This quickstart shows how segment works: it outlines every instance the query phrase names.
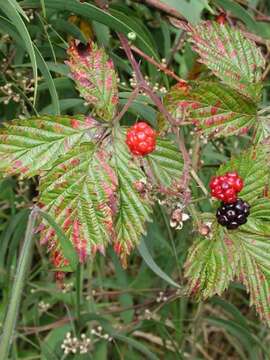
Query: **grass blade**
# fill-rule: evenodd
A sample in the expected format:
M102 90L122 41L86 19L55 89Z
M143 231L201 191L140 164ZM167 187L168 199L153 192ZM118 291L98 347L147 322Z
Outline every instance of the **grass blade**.
M147 248L145 243L143 239L142 238L140 245L138 246L138 250L140 254L146 263L153 272L165 281L174 287L181 289L181 287L175 282L164 272L160 268L155 262L152 257Z
M30 264L33 245L33 237L34 229L38 213L37 209L35 207L31 212L29 218L27 227L25 235L24 243L19 257L18 264L13 287L11 294L7 313L3 327L4 331L1 337L0 346L0 360L7 360L9 352L13 337L13 333L15 328L23 290L24 284L26 277Z

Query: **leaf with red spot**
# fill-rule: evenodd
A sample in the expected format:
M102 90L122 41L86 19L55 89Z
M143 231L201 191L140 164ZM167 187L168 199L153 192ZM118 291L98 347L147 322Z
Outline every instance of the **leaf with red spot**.
M270 325L270 225L269 221L270 211L270 200L265 195L265 187L269 182L269 172L265 163L265 151L263 147L258 147L249 150L219 168L218 175L235 170L242 176L245 182L244 190L240 192L239 197L249 202L251 206L250 213L247 219L247 223L234 230L229 230L218 224L216 218L212 214L212 232L205 238L198 238L190 249L185 265L185 276L188 280L187 292L201 299L205 299L215 294L221 294L228 286L230 282L236 279L245 285L250 295L251 305L255 305L256 310L261 318Z
M88 45L78 44L74 40L71 44L68 50L69 60L67 63L70 68L72 76L82 97L86 100L87 103L93 106L97 114L102 120L111 121L115 114L118 101L117 77L112 60L108 58L107 54L103 48L98 48L96 44L92 42L88 43Z
M136 190L135 183L138 182L147 182L147 178L140 165L133 158L125 143L125 132L118 128L115 134L114 155L112 164L116 169L119 187L118 190L118 209L115 222L116 235L114 248L120 257L123 265L125 268L127 255L129 255L134 247L139 244L142 235L146 233L146 222L151 220L150 215L152 211L151 205L153 205L150 198L141 196L139 192Z
M97 150L93 144L83 144L62 156L54 163L54 167L41 179L40 188L41 196L40 201L45 204L43 211L50 214L72 244L78 255L80 262L84 262L88 256L96 252L97 248L100 252L104 253L106 247L114 237L114 230L113 221L114 209L113 198L117 188L117 179L113 171L108 164L105 164L104 159L109 159L110 155L101 149ZM46 229L41 232L41 243L48 243L48 247L54 249L62 245L57 242L59 240L52 227L45 220Z
M235 274L236 260L236 251L234 243L230 239L229 235L224 232L223 229L216 228L212 237L210 238L200 238L195 241L189 250L187 259L185 263L185 276L188 280L187 289L188 294L204 300L216 294L221 295L225 289L227 289Z
M236 275L238 280L245 285L247 290L250 294L250 305L254 305L257 312L260 318L270 326L270 228L269 223L267 228L264 227L264 231L260 234L259 233L255 234L243 231L233 232L232 236L232 240L237 244L239 261L238 262Z
M43 172L50 169L57 157L62 155L70 151L82 142L87 142L96 141L100 132L99 125L96 121L89 117L81 116L76 116L72 117L66 116L45 116L38 118L33 118L21 120L15 120L5 124L5 128L0 132L0 171L12 175L18 174L24 177L30 177L35 175L39 175Z
M254 103L227 86L214 81L201 81L193 83L189 92L185 94L176 87L172 88L166 97L165 102L169 110L176 120L181 121L187 121L195 125L197 130L212 136L227 136L235 134L246 134L253 126L257 124L257 108Z
M258 113L258 123L255 134L254 139L254 143L258 144L260 143L264 143L269 149L270 137L270 114L269 107L268 107L261 109Z
M197 239L190 249L188 255L185 265L185 276L188 280L187 287L187 293L196 297L196 298L204 300L216 294L221 295L224 290L228 288L230 282L235 280L241 282L250 294L250 305L254 305L257 312L262 320L270 326L270 226L268 222L256 219L251 215L246 226L241 227L237 230L228 231L215 223L212 238L201 238ZM268 201L268 212L270 209Z
M135 161L125 142L125 130L119 127L111 133L96 121L89 117L78 116L74 117L54 117L47 116L40 118L14 121L7 125L0 135L0 157L2 161L0 167L6 175L13 174L28 177L40 175L40 196L39 203L44 213L54 220L60 231L45 218L39 229L42 244L47 244L50 251L59 255L56 262L63 267L65 257L74 268L75 261L71 260L72 251L76 251L80 261L84 262L89 255L93 255L98 251L104 254L106 248L109 243L113 244L124 266L127 256L139 242L146 229L146 222L150 220L153 202L150 193L143 197L136 185L147 181L151 184L153 179L149 174L150 169L156 174L158 184L165 186L172 186L175 180L179 180L182 170L182 159L179 152L174 144L166 139L158 140L157 150L148 157ZM60 235L61 230L72 246L67 245Z
M191 41L194 45L194 50L200 55L200 62L204 63L213 73L227 85L256 102L260 101L262 90L262 70L265 66L265 61L259 48L251 40L247 39L241 31L226 25L221 25L216 22L205 21L193 27L189 25L187 28L191 35Z

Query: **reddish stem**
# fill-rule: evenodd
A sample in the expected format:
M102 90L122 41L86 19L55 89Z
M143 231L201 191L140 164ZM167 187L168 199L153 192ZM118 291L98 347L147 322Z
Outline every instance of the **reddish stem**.
M171 124L173 129L176 136L177 141L179 149L182 154L184 162L184 168L182 180L182 186L184 190L184 203L186 204L189 200L188 184L189 182L189 173L191 164L191 160L188 152L186 148L183 136L180 132L178 127L176 127L176 121L169 112L163 104L160 98L155 94L151 88L146 82L140 70L139 65L135 59L130 46L127 39L123 34L118 34L119 38L123 48L127 56L134 71L136 77L137 83L138 88L144 91L151 99L170 124Z
M139 87L136 87L133 91L129 97L127 102L126 103L119 114L113 119L114 124L120 121L124 115L128 110L132 103L137 97L139 93Z
M168 69L166 65L162 65L160 64L151 57L146 54L141 50L135 46L133 44L131 47L132 50L142 57L147 61L155 66L167 75L173 78L179 82L181 83L185 83L186 85L186 81L177 76L172 70Z

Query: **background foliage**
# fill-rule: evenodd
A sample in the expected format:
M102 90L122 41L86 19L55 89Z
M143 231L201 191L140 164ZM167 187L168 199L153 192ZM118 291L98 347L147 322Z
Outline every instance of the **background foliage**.
M177 286L183 284L183 267L188 249L196 255L192 224L189 220L180 231L170 227L170 219L161 202L153 208L153 222L147 225L147 233L138 249L133 252L128 261L128 267L124 271L112 247L107 250L106 258L97 253L95 261L78 267L75 273L67 275L61 288L55 281L53 268L37 234L34 250L26 249L31 268L23 293L23 300L19 309L19 319L12 344L10 359L158 359L269 359L269 330L258 318L253 308L249 309L249 298L240 282L233 282L221 298L214 297L203 303L184 297ZM134 76L115 32L122 32L129 37L140 61L142 71L157 93L162 96L176 83L175 79L157 68L154 63L162 64L166 62L178 77L190 80L203 80L207 74L206 67L196 61L196 55L178 23L184 18L194 25L202 19L213 19L224 10L227 14L229 23L241 29L260 46L266 63L262 76L265 81L261 106L269 106L269 67L270 9L267 1L252 0L248 1L214 0L111 1L109 13L99 9L93 1L61 0L8 0L1 4L0 25L0 54L1 72L0 79L1 123L16 118L23 119L38 115L67 115L88 114L88 105L79 96L66 64L68 42L73 38L84 41L91 39L104 47L120 75L119 90L120 105L125 105L134 84ZM37 194L37 177L23 182L19 177L11 177L0 181L0 275L1 293L0 320L2 325L9 301L16 268L28 264L18 264L18 257L26 228L29 211ZM192 151L192 161L206 187L210 177L220 166L239 154L251 140L248 134L217 139L194 136L191 126L185 130L185 138ZM211 83L212 92L222 97L230 119L237 123L237 131L255 124L255 110L253 102L261 88L256 86L256 77L241 80L254 83L239 95L238 102L245 111L237 114L237 104L233 103L234 90L242 89L237 82L224 81L225 85ZM140 118L144 118L155 127L164 130L164 122L147 96L141 94L132 105L122 122L125 126ZM269 256L265 237L270 232L266 229L263 235L257 233L256 244L251 237L237 235L235 241L241 254L246 254L243 249L248 249L249 261L254 263L260 276L264 275L264 268L255 263L260 250ZM232 279L233 265L223 254L227 272L218 279L211 263L202 270L213 274L212 286L200 289L203 298L227 288L224 278ZM245 159L236 165L251 180L247 184L246 199L252 202L257 190L252 187L254 174L263 179L263 164L258 161L250 171L246 171ZM269 208L262 198L254 206L252 229L255 233L259 222L269 219ZM202 212L211 210L200 188L193 184L192 193ZM195 85L189 101L200 98L204 105L203 93L210 85L208 80ZM213 256L223 251L221 242L205 241L200 249L202 255L210 246ZM213 48L211 63L216 75L224 80L224 69L215 67L212 60L222 56ZM256 297L252 274L241 282L250 289L252 302ZM77 338L71 346L77 353L64 354L63 345L68 346L68 333ZM268 301L264 296L268 285L266 281L261 289L259 311ZM258 69L262 68L264 59L253 53ZM261 126L258 137L270 128L266 121ZM242 255L238 263L238 272L247 262ZM237 132L225 126L219 130L225 134ZM211 127L202 119L206 133L211 133ZM104 117L110 118L114 109L108 109ZM126 167L122 165L122 178L126 180ZM210 97L208 106L215 106L214 101ZM46 190L46 177L40 187ZM162 180L167 181L165 166ZM209 66L209 57L202 62ZM33 139L38 129L32 129ZM83 355L84 346L90 351ZM201 279L204 276L196 267ZM194 45L200 51L199 42ZM48 145L47 153L53 152ZM191 266L185 271L193 272ZM204 36L203 30L197 36ZM48 176L54 177L53 170ZM67 159L59 158L59 163ZM76 259L71 259L76 267ZM226 171L226 165L220 171ZM74 131L74 138L79 135Z

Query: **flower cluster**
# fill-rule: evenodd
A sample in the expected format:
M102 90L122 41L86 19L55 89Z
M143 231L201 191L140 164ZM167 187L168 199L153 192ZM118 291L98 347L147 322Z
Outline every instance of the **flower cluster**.
M61 346L63 350L65 355L72 354L85 354L91 350L91 339L86 336L86 334L81 334L81 338L73 337L72 337L70 332L68 332Z

